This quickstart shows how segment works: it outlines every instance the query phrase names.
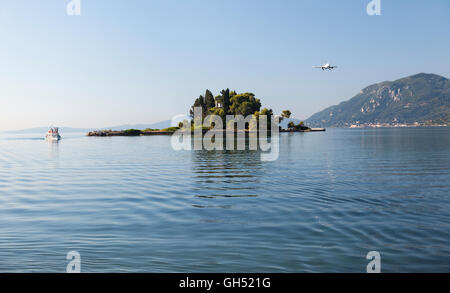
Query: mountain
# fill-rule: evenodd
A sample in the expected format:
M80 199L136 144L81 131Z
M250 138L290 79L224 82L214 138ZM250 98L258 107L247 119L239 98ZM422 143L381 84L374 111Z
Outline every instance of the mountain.
M138 129L142 130L147 128L158 129L163 129L171 126L171 119L151 124L135 124L121 125L109 127L98 128L98 129L126 130L127 129ZM33 128L11 131L4 131L4 133L24 134L27 133L46 133L49 129L49 127L37 127ZM60 132L63 133L88 132L97 129L97 128L78 128L64 127L60 127Z
M434 74L429 74L421 73L393 81L387 81L371 85L363 89L355 96L349 100L316 113L306 120L307 124L313 126L330 126L345 127L353 124L357 125L368 124L415 124L413 123L439 124L450 123L450 80L444 77Z
M4 131L3 133L23 134L32 133L46 133L49 129L51 127L35 127L37 128L32 128L19 130L9 131ZM69 133L86 132L90 131L93 129L83 128L77 128L65 127L61 127L59 128L61 133Z
M107 127L101 128L103 129L107 129L116 130L121 131L119 130L134 129L138 129L143 130L148 128L155 129L162 129L167 128L171 126L171 120L165 120L163 121L151 124L130 124Z

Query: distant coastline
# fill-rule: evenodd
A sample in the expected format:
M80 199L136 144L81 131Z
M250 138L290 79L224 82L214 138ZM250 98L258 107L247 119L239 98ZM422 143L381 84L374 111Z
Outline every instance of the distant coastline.
M115 130L103 130L91 131L86 134L88 136L101 137L124 136L141 136L164 135L173 135L180 127L171 127L168 129L159 130L157 129L145 130L131 129L119 131ZM289 132L289 133L296 132L321 132L327 130L324 128L317 128L295 129L291 128L289 129L280 129L280 133ZM222 130L216 130L203 128L202 131L203 134L209 131L218 132L226 132L226 129ZM247 129L241 131L242 132L248 133L255 132L259 131L251 131ZM235 134L236 133L241 132L240 131L234 130ZM193 133L193 131L190 132Z
M355 124L351 124L347 126L335 127L338 128L403 128L424 127L446 127L450 125L446 124L439 124L421 123L415 122L417 123L409 124L405 124L399 123L395 124L387 123L381 123L377 124L375 123Z

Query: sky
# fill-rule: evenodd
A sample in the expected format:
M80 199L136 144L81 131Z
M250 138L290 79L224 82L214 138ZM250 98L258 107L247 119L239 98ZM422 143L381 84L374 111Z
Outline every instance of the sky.
M251 0L129 0L81 0L81 15L69 16L65 9L70 0L0 0L0 130L13 130L53 125L69 127L99 128L123 124L152 123L170 119L175 115L187 113L195 98L209 89L216 95L225 87L240 92L252 92L261 100L264 107L272 108L276 114L290 108L295 118L304 119L318 111L351 98L368 85L387 80L393 80L421 72L434 73L450 78L450 0L381 0L381 15L368 16L366 9L369 0L318 1L280 0L275 1ZM311 67L327 62L339 66L334 71L324 71Z

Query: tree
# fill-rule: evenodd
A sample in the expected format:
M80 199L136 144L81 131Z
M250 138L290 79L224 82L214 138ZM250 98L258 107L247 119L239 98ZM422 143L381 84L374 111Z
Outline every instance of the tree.
M291 114L291 111L289 110L283 110L281 115L280 118L279 122L280 122L285 118L290 118Z
M196 99L193 105L190 110L190 116L193 117L194 117L194 108L197 107L201 107L202 109L202 117L205 117L207 112L207 109L205 104L204 97L201 95Z
M289 110L283 110L281 116L281 117L286 118L290 118L291 114L291 111Z
M200 95L194 102L190 110L191 117L194 117L194 107L202 107L202 119L211 114L220 116L224 121L223 125L225 126L226 115L242 115L246 117L249 115L255 115L257 119L259 115L268 115L268 126L270 130L271 117L273 113L272 109L265 108L261 110L261 103L260 99L256 98L254 94L250 92L241 93L239 94L235 91L231 91L227 88L226 90L222 90L220 95L214 97L211 91L207 90L206 89L205 96ZM282 112L289 117L290 111L286 110ZM190 124L194 124L198 120L193 119ZM221 104L221 107L216 107L216 104Z
M226 118L226 114L224 110L225 109L219 108L213 108L209 109L211 115L217 115L221 117L224 125L225 125Z
M223 100L223 108L226 114L228 114L229 110L230 100L230 90L227 88L226 90L222 90L221 93Z
M229 114L247 116L252 114L260 110L261 104L260 100L255 98L255 95L252 93L243 93L241 94L236 94L231 97L230 102L231 104L229 108Z
M310 128L306 126L303 121L300 121L296 126L295 124L292 120L291 122L289 122L287 126L288 126L289 129L300 130L306 130Z
M191 125L191 122L185 119L183 121L178 123L178 128L180 128L187 127Z
M270 130L271 128L271 119L273 115L273 113L272 109L264 108L259 112L256 112L255 114L258 120L258 124L259 122L260 116L264 115L267 116L267 129Z
M211 108L215 107L215 102L213 94L207 89L205 93L205 95L204 102L207 110L209 110Z
M272 109L264 108L260 111L260 115L264 115L271 116L273 115L273 113Z

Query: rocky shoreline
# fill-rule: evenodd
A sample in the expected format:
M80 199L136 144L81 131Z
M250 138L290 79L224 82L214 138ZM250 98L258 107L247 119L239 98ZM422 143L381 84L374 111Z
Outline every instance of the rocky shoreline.
M104 137L119 136L147 136L154 135L171 135L176 131L142 131L136 132L116 131L92 131L85 134L88 136Z
M174 134L176 130L160 130L144 131L133 129L128 130L118 131L107 130L93 131L87 133L86 136L99 137L124 136L141 136L164 135L170 135ZM281 129L279 133L289 132L287 133L296 132L315 132L326 131L326 128L310 128L308 129ZM205 133L209 131L214 131L214 130L211 130L202 129L202 133ZM248 133L252 131L246 130L244 132ZM216 132L221 130L215 130ZM222 131L225 132L225 130ZM239 131L234 131L237 132Z

